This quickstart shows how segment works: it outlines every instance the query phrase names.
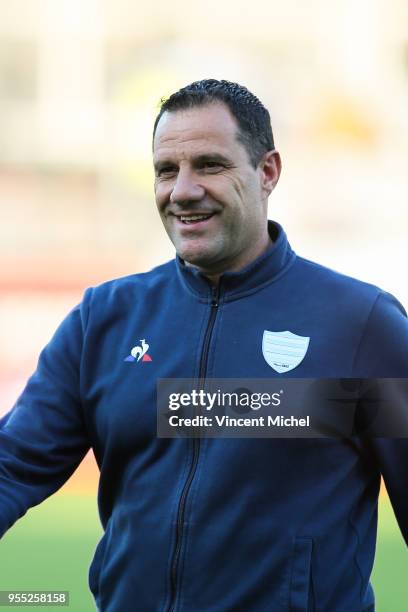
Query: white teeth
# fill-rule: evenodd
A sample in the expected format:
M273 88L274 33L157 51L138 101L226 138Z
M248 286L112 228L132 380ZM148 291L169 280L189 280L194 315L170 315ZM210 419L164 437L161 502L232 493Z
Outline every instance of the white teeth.
M197 221L208 219L211 215L212 214L208 215L199 215L183 216L179 216L180 220L184 222Z

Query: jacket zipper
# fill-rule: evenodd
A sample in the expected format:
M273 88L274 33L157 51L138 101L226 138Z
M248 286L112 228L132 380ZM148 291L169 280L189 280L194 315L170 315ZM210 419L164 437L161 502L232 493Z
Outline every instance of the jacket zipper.
M200 438L194 437L192 440L192 460L189 472L183 488L179 503L177 518L176 540L171 568L171 591L170 602L168 612L174 612L177 590L178 569L182 542L184 527L184 522L185 510L187 499L195 474L198 462L200 449ZM213 329L218 309L220 288L218 286L212 288L211 308L204 340L200 363L199 374L200 386L205 378L207 369L209 348Z

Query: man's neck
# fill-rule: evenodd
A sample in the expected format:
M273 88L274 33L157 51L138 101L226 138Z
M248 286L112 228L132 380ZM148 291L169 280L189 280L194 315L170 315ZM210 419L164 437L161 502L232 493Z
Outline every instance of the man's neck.
M243 264L228 268L228 267L219 272L214 273L198 266L193 266L187 262L184 263L190 266L195 267L210 281L212 285L217 286L222 275L226 272L237 272L245 268L251 263L260 257L269 250L273 243L272 239L268 233L266 242L261 250L259 250L255 257L250 258L249 261L245 261Z

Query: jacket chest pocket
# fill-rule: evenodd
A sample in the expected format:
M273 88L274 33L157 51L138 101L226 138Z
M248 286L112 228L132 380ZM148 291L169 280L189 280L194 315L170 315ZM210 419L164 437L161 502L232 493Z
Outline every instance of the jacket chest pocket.
M289 608L290 612L314 612L315 608L312 584L312 558L313 542L312 538L300 537L295 539L294 551L293 553L290 592L290 603Z

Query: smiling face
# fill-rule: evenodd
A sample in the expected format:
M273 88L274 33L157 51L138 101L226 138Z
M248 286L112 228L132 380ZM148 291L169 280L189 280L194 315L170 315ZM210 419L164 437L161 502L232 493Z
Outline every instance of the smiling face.
M251 164L247 150L238 139L238 125L226 105L217 102L207 105L163 114L157 126L153 144L153 157L155 172L155 195L157 207L166 230L180 257L188 263L201 269L203 273L212 278L217 278L222 272L241 269L259 256L270 244L267 228L267 199L279 177L280 169L280 158L277 152L266 153L256 169Z

